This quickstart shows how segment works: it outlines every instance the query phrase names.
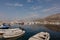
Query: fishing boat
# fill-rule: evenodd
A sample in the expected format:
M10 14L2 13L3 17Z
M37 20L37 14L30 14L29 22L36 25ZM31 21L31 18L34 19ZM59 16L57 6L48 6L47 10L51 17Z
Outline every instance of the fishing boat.
M29 40L49 40L50 38L50 34L46 32L41 32L29 38Z
M24 36L22 35L26 32L25 31L18 28L14 28L16 29L0 29L0 38L3 38L9 40L14 40L18 38L19 37Z
M0 39L12 40L15 40L20 37L24 35L25 31L19 28L10 28L7 26L2 26L4 25L0 26Z

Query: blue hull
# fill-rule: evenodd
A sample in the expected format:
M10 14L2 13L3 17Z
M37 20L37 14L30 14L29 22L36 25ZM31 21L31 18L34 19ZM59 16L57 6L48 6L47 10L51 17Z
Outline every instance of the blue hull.
M3 27L1 28L0 29L8 29L10 27Z

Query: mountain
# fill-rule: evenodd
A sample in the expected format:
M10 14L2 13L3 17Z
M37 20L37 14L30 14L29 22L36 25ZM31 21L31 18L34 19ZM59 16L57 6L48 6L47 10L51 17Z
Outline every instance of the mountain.
M58 14L55 14L48 16L45 18L44 19L44 20L51 21L60 21L60 13L56 13Z

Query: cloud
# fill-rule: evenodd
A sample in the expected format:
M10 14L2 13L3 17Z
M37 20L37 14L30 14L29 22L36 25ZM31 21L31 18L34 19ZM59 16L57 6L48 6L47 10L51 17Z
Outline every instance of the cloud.
M40 6L32 6L31 9L36 10L43 8Z
M58 7L54 6L54 7L47 8L42 10L43 13L51 14L54 13L60 13L60 7Z
M0 17L4 17L5 15L5 14L0 12Z
M51 0L44 0L47 2L53 1Z
M44 8L43 12L55 11L59 11L60 9L60 8L56 7L53 7L45 9Z
M33 0L27 0L27 2L33 2Z
M47 2L54 1L52 0L44 0Z
M37 0L35 1L41 2L46 1L44 2L49 2L53 0Z
M30 13L28 17L29 18L35 18L39 16L38 14L34 13Z
M56 9L56 7L52 7L52 8L43 9L43 12L46 12Z
M39 14L36 13L38 12L29 12L31 13L27 14L28 15L23 18L25 19L32 20L30 19L34 20L32 19L37 18L39 17Z
M6 5L11 6L18 7L22 7L23 5L24 4L17 3L11 4L13 3L6 3Z
M9 17L5 17L7 16L6 13L2 12L4 13L0 12L0 20L5 20Z

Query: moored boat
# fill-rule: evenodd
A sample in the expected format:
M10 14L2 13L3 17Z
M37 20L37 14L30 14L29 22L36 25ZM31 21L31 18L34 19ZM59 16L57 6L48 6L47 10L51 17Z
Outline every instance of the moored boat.
M9 24L3 23L4 24L0 25L0 29L7 29L11 26Z
M13 28L15 29L0 29L0 35L1 33L0 38L3 38L7 40L15 40L19 37L24 36L22 35L26 32L25 31L18 28Z
M31 40L49 40L50 38L50 34L46 32L41 32L35 35L28 39Z

